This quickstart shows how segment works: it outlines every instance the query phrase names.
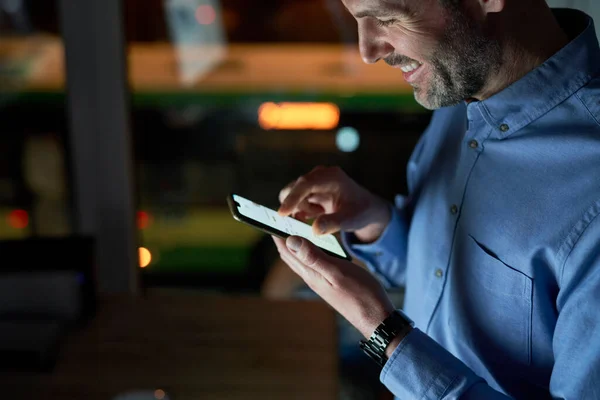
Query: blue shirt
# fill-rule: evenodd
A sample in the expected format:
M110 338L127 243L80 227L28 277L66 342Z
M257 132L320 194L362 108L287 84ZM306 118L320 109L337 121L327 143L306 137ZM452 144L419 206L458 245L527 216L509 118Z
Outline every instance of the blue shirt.
M437 110L408 163L409 196L396 198L392 220L376 243L367 245L353 244L352 235L344 234L344 242L352 254L362 260L391 286L407 286L404 310L417 326L399 345L381 372L380 379L399 399L494 399L507 398L600 399L600 53L592 19L575 10L554 10L560 24L573 40L540 66L490 99Z

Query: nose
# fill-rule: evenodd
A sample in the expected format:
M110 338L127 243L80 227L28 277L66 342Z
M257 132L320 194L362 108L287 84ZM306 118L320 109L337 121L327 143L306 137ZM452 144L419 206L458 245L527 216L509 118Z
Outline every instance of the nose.
M393 54L394 48L377 30L365 25L367 24L360 24L359 31L359 51L364 62L368 64L373 64L381 59Z

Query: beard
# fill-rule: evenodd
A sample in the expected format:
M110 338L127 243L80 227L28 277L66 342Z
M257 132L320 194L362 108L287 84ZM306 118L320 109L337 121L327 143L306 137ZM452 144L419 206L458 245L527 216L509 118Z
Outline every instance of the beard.
M450 21L443 36L427 61L431 68L431 72L427 88L415 83L413 86L415 98L419 104L431 110L454 105L473 97L483 89L491 75L499 70L502 63L502 49L500 43L487 35L482 28L456 6L449 9L450 15ZM388 64L393 65L412 60L404 56L398 55L392 55L385 60Z

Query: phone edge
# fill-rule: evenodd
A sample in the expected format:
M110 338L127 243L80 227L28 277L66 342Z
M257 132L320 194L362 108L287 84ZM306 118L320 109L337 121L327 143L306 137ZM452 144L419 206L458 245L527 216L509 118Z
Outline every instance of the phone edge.
M275 229L259 222L246 217L239 213L239 212L235 206L235 201L233 198L234 193L230 193L227 197L227 202L232 215L235 220L270 235L276 236L282 239L287 239L290 235L284 232ZM318 246L317 247L329 255L343 260L352 261L352 257L342 244L336 239L347 257L345 257Z

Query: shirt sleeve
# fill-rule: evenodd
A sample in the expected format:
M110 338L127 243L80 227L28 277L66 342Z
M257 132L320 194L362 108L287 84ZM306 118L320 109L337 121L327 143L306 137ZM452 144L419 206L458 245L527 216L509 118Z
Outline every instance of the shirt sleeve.
M553 347L555 362L550 381L550 390L554 399L600 399L600 227L600 200L588 213L580 225L581 229L568 239L575 243L565 260L557 302L558 317L553 340Z
M550 381L550 394L553 399L600 399L600 314L597 309L600 303L600 201L569 238L568 255L564 263L559 294L557 300L558 316L553 342L555 362ZM403 340L385 365L380 376L381 381L396 397L438 400L459 398L464 400L509 399L505 395L495 390L463 363L425 334L414 328Z
M485 400L505 400L510 398L492 388L461 361L446 350L431 338L419 330L415 328L403 339L382 370L380 377L381 382L397 397L403 399L418 399L429 400L452 399Z
M392 217L386 228L377 241L369 244L358 244L356 238L353 233L343 232L341 236L344 246L353 257L365 263L369 270L375 274L383 283L387 287L397 287L404 286L406 277L406 266L408 223L405 213L406 202L404 196L397 196L395 206L390 205Z

